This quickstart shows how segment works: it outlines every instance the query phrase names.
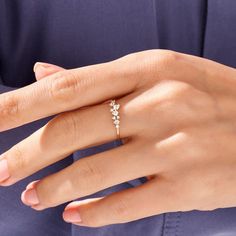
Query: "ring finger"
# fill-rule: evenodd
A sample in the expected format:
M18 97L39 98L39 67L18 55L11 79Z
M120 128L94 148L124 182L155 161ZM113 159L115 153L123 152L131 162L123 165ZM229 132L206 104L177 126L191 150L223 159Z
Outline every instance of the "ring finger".
M93 146L114 140L116 137L116 129L113 122L109 104L104 103L102 104L72 111L59 115L50 121L43 127L22 141L0 156L0 181L2 186L8 186L38 171L39 170L64 158L75 151L89 146ZM129 137L134 134L135 126L131 121L131 118L125 108L128 101L128 97L124 97L117 102L120 104L119 113L121 125L120 128L121 138Z

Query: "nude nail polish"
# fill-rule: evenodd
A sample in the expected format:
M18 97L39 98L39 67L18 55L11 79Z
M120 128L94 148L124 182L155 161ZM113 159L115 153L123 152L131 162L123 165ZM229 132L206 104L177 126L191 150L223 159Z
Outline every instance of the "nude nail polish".
M78 209L68 209L70 210L65 210L63 213L63 219L67 222L73 223L77 223L82 222L81 217L78 211Z
M1 182L9 178L10 176L8 168L8 164L6 159L2 159L1 161L0 159L0 182Z
M39 204L39 200L35 189L33 188L29 188L31 189L26 189L26 190L22 192L21 199L23 203L29 206L35 205Z
M47 66L47 64L40 62L36 62L33 68L33 70L35 73L37 69L40 68L46 68Z

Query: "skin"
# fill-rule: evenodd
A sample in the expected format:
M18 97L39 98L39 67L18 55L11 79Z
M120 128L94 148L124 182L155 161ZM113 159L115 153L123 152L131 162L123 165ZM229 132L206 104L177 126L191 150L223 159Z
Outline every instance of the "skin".
M64 220L75 224L94 227L127 222L167 212L198 210L208 210L236 206L236 144L236 70L209 60L165 50L150 50L128 55L119 59L106 63L68 70L53 65L37 63L34 68L37 81L26 87L0 95L0 130L4 131L47 116L57 115L43 127L0 156L8 171L1 183L1 186L9 186L47 166L60 160L77 150L116 139L116 131L111 118L108 101L115 98L121 106L119 110L121 123L120 132L121 138L126 141L120 147L84 158L58 172L29 184L21 195L22 202L36 210L41 210L83 197L123 182L146 176L149 180L144 184L100 198L75 201L67 205L63 213Z

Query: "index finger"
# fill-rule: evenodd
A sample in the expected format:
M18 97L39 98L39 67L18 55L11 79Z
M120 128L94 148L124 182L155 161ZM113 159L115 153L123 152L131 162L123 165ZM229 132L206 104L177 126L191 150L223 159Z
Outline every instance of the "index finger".
M131 70L128 63L124 63L126 60L118 60L106 63L83 67L76 69L61 71L51 75L44 79L22 88L6 93L0 94L0 131L9 129L46 117L59 113L80 108L81 107L100 103L106 100L124 95L134 90L138 80L136 73L134 73L135 68Z
M204 90L206 86L206 79L203 74L204 65L207 63L208 67L214 67L217 72L222 71L217 75L223 75L227 69L227 74L231 74L235 75L235 69L230 68L211 61L184 54L173 52L166 50L146 50L148 51L130 54L117 60L105 63L83 67L76 69L60 71L23 88L0 95L0 131L6 130L12 128L46 117L63 112L103 102L109 99L113 99L130 93L143 86L148 80L150 85L159 80L165 79L170 80L175 79L190 83L199 88ZM216 74L209 77L214 79ZM222 85L221 81L216 86ZM233 81L229 81L231 86ZM196 64L199 64L196 70Z

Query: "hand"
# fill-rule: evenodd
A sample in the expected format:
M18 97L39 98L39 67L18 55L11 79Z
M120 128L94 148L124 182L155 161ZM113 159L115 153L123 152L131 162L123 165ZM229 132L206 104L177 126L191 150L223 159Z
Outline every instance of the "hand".
M48 116L58 114L43 127L24 140L14 146L0 157L0 177L2 186L9 186L45 167L62 159L77 150L114 140L116 136L116 131L113 125L107 101L116 97L120 105L120 128L121 138L126 140L125 144L117 148L81 159L61 171L29 184L22 195L22 201L36 210L46 209L99 191L111 186L137 178L147 176L149 180L145 184L100 198L77 201L69 204L63 214L64 220L76 224L94 227L117 223L122 223L166 212L196 210L211 210L216 208L236 206L236 148L235 144L236 136L235 122L236 118L236 70L209 60L169 51L159 50L151 50L129 55L107 63L69 70L64 70L49 65L45 70L48 76L26 87L0 95L0 129L5 130ZM41 79L42 74L36 66L35 71Z

